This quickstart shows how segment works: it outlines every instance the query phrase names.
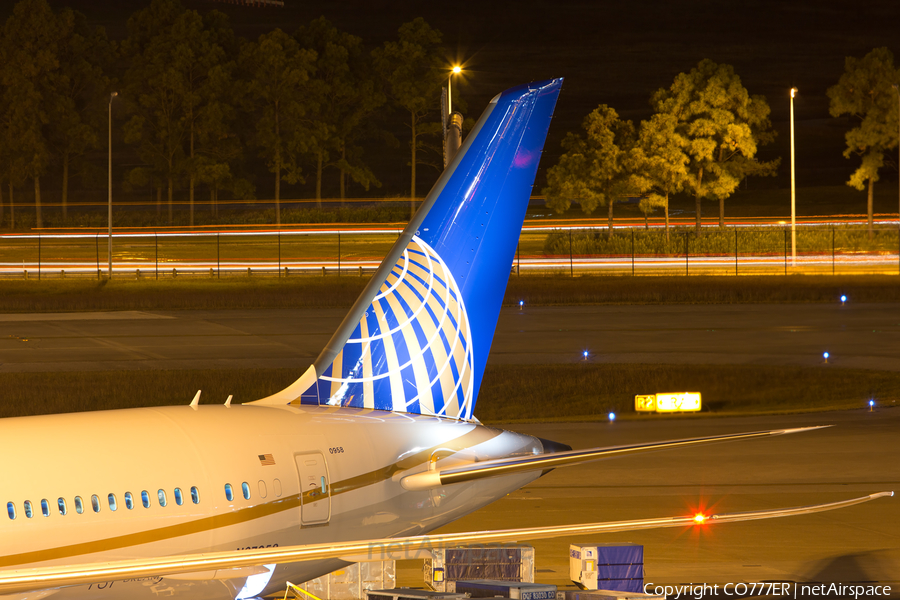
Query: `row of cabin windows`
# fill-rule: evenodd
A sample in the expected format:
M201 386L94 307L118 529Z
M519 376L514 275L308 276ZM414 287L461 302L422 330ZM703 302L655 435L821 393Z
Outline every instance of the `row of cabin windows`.
M130 492L125 492L124 497L125 507L129 510L134 509L136 505L134 495ZM23 504L25 516L30 519L35 516L35 508L30 500L26 500ZM41 499L40 504L41 514L45 517L49 517L51 513L51 503L46 499ZM60 515L65 516L69 511L67 502L65 498L61 497L57 501L57 507ZM84 502L80 496L76 496L73 501L76 514L81 514L85 512ZM149 492L145 490L140 493L141 503L144 508L151 508L151 497ZM167 492L163 489L159 489L157 493L158 502L161 507L166 507L168 503ZM185 497L181 489L176 487L173 493L176 505L184 505ZM96 495L92 495L90 501L93 512L99 513L101 509L101 499ZM114 493L110 493L107 498L109 509L115 512L118 508L117 498ZM193 504L200 504L200 499L199 489L193 485L190 489L190 496ZM17 509L15 503L10 501L7 505L9 520L17 519ZM229 482L225 487L225 496L228 501L233 501L235 496L233 487ZM242 482L241 487L243 498L249 500L251 496L248 482Z
M136 507L136 500L132 492L126 492L123 497L125 506L129 511ZM29 499L23 503L24 515L30 519L36 515L35 507ZM65 498L61 497L57 500L57 508L60 515L64 516L68 514L69 510L68 504ZM40 513L45 517L49 517L51 513L51 503L46 499L41 499L40 504ZM85 510L85 504L81 496L76 496L73 503L76 514L83 514ZM140 503L145 508L151 508L151 494L145 490L140 493ZM102 504L100 498L96 495L92 495L90 499L91 510L96 513L100 512ZM165 489L158 489L157 498L160 506L165 507L168 503L168 497ZM185 495L180 488L175 488L173 495L177 505L183 505L185 501ZM113 493L109 493L107 499L110 511L116 511L118 507L117 496ZM17 509L15 503L10 501L7 505L9 520L17 519ZM191 502L198 505L200 501L199 489L193 485L190 489Z

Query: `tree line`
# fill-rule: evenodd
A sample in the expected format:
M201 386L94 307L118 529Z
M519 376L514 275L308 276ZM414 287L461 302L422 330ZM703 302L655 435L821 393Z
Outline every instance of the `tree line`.
M677 75L670 87L657 90L649 100L654 112L651 117L637 125L622 119L612 107L602 104L584 118L582 134L568 133L562 144L564 152L557 163L547 171L546 203L557 213L565 212L575 200L587 215L602 206L608 208L608 235L612 237L614 204L636 196L645 216L656 208L664 209L667 241L669 234L669 200L673 194L685 192L694 197L696 213L695 233L701 234L702 201L718 202L720 228L725 226L725 202L748 176L773 176L781 160L759 161L758 148L775 141L767 98L749 94L732 66L705 59L689 72ZM888 151L898 146L898 89L900 71L893 65L893 56L887 48L877 48L861 59L847 57L841 80L827 91L832 117L848 115L859 124L846 134L846 158L857 156L861 162L846 184L860 190L868 188L868 224L871 237L873 222L873 187L887 158Z
M382 185L365 160L363 142L372 138L398 145L375 116L388 108L405 115L410 132L411 198L416 196L416 164L426 163L427 135L439 132L440 90L447 74L441 33L420 18L400 26L397 38L367 52L361 38L339 30L322 16L291 34L276 28L254 40L237 39L225 14L214 10L204 14L184 8L178 0L157 0L130 16L124 41L109 40L103 28L90 25L82 14L67 8L54 12L45 0L20 0L0 32L0 223L6 203L11 227L15 227L14 197L24 186L33 184L37 227L42 227L41 182L53 168L61 175L62 219L66 218L73 179L86 187L104 182L107 168L91 161L89 152L106 149L110 114L124 115L124 141L137 152L141 163L124 172L125 189L155 188L158 207L167 203L170 223L175 190L186 189L192 226L196 194L207 193L214 211L222 191L236 199L255 198L254 174L247 170L248 158L262 159L274 180L276 222L280 223L281 184L315 180L316 198L321 200L322 181L336 176L342 200L350 180L366 190Z

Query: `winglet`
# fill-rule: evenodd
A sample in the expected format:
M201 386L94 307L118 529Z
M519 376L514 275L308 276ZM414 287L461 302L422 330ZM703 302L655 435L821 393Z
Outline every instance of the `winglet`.
M229 407L231 406L231 402L233 398L233 395L229 395L226 400L224 405L227 407Z
M791 428L779 430L775 430L770 433L773 435L779 435L788 434L799 433L821 429L833 427L835 425L822 425L818 426L809 426L805 427Z
M198 390L195 395L191 403L190 402L190 407L196 410L199 404L199 400L201 395L201 390Z

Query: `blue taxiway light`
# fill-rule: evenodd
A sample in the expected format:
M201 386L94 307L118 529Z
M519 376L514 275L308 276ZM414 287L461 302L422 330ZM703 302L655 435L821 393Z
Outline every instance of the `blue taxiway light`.
M841 302L844 303L846 302L847 298L847 296L846 295L842 295L840 298Z
M524 305L524 300L520 300L519 303L520 310Z
M827 360L830 356L829 352L824 352L823 355L824 359Z
M613 411L608 414L608 418L610 422L615 421L616 417L616 415Z
M588 357L589 353L586 349L584 352L583 350L583 358L586 359Z

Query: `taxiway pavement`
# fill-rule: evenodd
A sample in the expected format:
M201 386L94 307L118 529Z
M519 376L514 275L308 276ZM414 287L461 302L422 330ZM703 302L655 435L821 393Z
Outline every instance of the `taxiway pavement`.
M540 307L502 310L489 361L493 364L536 364L578 362L586 349L592 361L627 363L821 365L826 351L833 366L900 371L900 304L835 304L684 305ZM0 315L0 371L40 371L294 367L301 373L315 359L347 312L342 309L262 309L247 310L69 313Z
M789 435L639 455L558 469L520 490L440 530L449 532L690 515L700 510L717 513L801 506L853 498L881 491L900 491L900 409L864 410L795 415L705 419L655 417L611 423L575 423L511 425L507 428L583 448L750 431L818 425L835 427ZM646 583L714 583L776 581L878 582L891 584L900 597L900 494L840 510L810 515L728 524L717 524L532 542L536 550L536 581L570 586L568 557L569 543L633 543L645 545ZM413 585L414 573L402 584Z

